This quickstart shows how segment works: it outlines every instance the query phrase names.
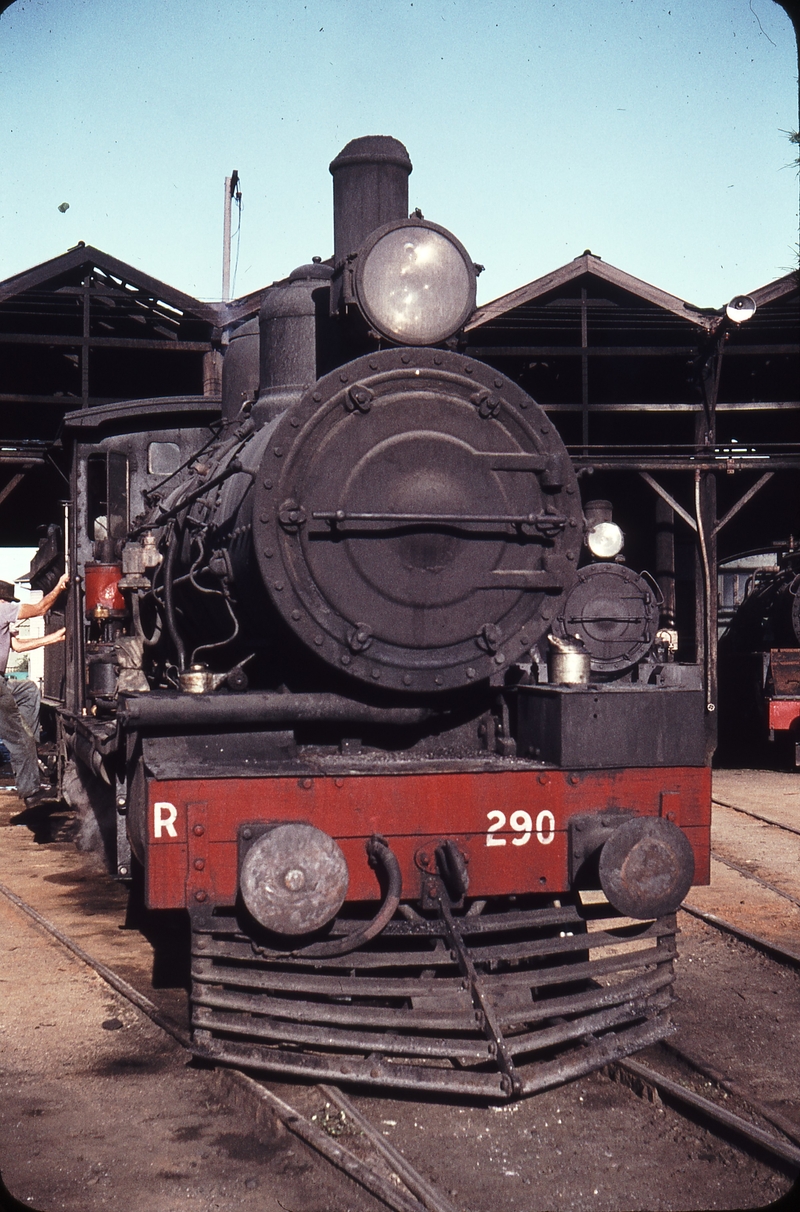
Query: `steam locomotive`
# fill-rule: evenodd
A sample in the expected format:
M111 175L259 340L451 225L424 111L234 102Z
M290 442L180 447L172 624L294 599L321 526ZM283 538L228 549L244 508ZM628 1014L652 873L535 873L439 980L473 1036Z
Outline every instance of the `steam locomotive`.
M335 256L303 266L265 291L258 322L234 334L224 360L222 413L199 396L107 405L67 417L74 455L66 546L71 577L66 654L49 648L45 693L56 714L65 796L88 804L106 838L118 878L140 869L150 910L187 909L191 923L193 1040L198 1054L225 1063L281 1074L506 1099L539 1091L628 1054L670 1032L677 908L692 883L709 881L710 776L704 744L704 695L698 666L677 664L660 632L655 587L616 560L622 538L606 501L585 504L566 448L542 408L509 377L458 350L463 327L474 310L477 267L452 233L408 210L409 154L394 138L372 137L351 141L333 162ZM46 588L62 568L55 527L31 568L33 583ZM247 386L253 350L258 350L257 391Z
M737 576L744 580L744 597L731 612L719 646L720 685L724 693L720 735L723 754L749 754L763 761L766 738L775 747L771 757L796 768L800 765L800 554L793 536L769 553L759 553L743 557L734 557L722 570L723 587Z

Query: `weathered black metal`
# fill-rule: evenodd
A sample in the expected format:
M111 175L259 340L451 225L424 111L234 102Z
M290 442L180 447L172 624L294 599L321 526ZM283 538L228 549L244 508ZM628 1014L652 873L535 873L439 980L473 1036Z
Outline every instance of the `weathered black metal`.
M445 895L438 916L393 922L372 943L339 959L263 958L231 914L193 917L193 1018L197 1051L208 1057L266 1071L505 1099L543 1089L589 1071L672 1032L664 1011L672 999L675 916L638 927L617 926L609 906L542 907L516 911L454 914ZM638 947L624 954L603 954L628 939ZM338 920L333 929L349 934L356 923Z
M579 814L571 818L569 824L569 873L570 881L573 886L580 886L587 877L597 879L596 861L602 848L611 836L611 831L634 816L633 810L617 810L612 812L587 814Z
M191 695L172 693L155 696L125 697L119 716L130 727L164 727L168 726L201 727L219 723L238 725L253 724L288 724L311 721L318 722L335 721L353 723L383 723L403 727L412 727L430 719L433 714L428 708L379 708L337 695L285 694L262 691L245 695L225 694Z
M366 238L377 228L390 221L406 219L408 215L408 179L412 166L407 150L400 141L388 136L368 136L351 140L330 164L333 181L334 239L334 261L337 266L351 253L356 253Z
M242 898L248 910L256 921L273 932L290 936L312 933L328 923L339 911L347 893L349 874L345 858L335 840L314 826L301 822L288 822L263 831L258 839L252 839L252 827L246 826L239 832L246 846L239 868L239 885Z
M659 686L659 693L653 694L651 685L617 682L610 685L539 685L518 687L517 752L570 768L642 766L700 766L705 764L704 716L705 698L701 689L683 689L679 683ZM680 672L681 666L671 666L669 676Z
M694 853L685 833L672 822L663 818L637 817L618 826L604 845L599 856L599 874L601 885L611 904L621 912L635 918L645 919L676 912L692 885L694 874Z
M316 319L319 312L327 309L331 272L330 267L321 263L313 263L296 268L286 281L266 290L259 314L260 343L259 352L259 409L268 408L273 414L298 400L304 389L318 378L317 352L318 340Z
M291 414L280 421L266 443L253 499L253 541L264 583L277 610L312 651L363 681L414 693L460 687L492 675L524 655L545 631L564 591L573 582L583 529L577 484L554 428L528 395L496 372L445 350L395 350L371 354L320 380ZM497 644L490 654L476 639L487 624L497 628ZM354 391L370 403L368 411L352 406ZM496 400L496 410L480 415L488 393ZM370 644L353 644L352 636L367 630Z
M659 602L653 585L627 567L616 563L597 563L583 567L553 621L552 632L559 637L579 637L590 654L592 671L602 673L619 672L634 665L645 657L654 644L659 620Z

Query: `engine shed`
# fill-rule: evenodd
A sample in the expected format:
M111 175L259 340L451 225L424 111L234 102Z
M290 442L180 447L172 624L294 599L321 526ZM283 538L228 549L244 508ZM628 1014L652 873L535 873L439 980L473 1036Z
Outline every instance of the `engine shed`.
M571 262L478 309L466 326L462 351L501 370L542 404L569 450L581 477L592 477L591 496L616 500L616 521L627 535L629 563L653 571L661 596L659 626L675 630L678 656L706 663L711 705L716 705L717 592L713 591L717 564L739 552L778 546L800 531L795 475L800 467L800 444L796 437L800 301L794 272L750 292L755 311L742 323L717 310L690 304L609 264L588 249ZM203 412L221 405L223 355L231 396L244 398L258 386L258 313L263 291L226 303L204 303L89 245L80 244L64 254L0 283L0 355L4 372L0 402L0 460L6 467L0 490L0 526L6 545L34 544L67 488L59 433L64 413L134 399L195 399Z

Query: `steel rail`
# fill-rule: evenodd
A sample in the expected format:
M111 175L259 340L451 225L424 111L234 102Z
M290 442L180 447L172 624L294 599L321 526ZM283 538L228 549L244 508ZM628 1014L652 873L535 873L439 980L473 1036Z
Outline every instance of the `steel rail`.
M214 1068L217 1082L268 1106L289 1130L395 1212L455 1212L453 1206L406 1161L355 1108L348 1099L345 1114L351 1116L379 1154L384 1157L411 1194L406 1194L309 1121L297 1110L259 1082L239 1070ZM1 882L0 893L90 968L121 995L143 1012L153 1023L172 1037L185 1049L197 1056L197 1051L186 1032L158 1010L154 1003L103 963L93 957L61 930ZM326 1087L316 1087L329 1098L333 1092ZM403 1173L399 1173L395 1155L400 1161ZM345 1097L336 1092L336 1099Z
M728 1077L718 1069L677 1044L671 1038L661 1042L661 1047L672 1053L699 1073L730 1094L746 1103L762 1118L771 1123L796 1144L800 1147L800 1125L761 1102L752 1092L735 1080Z
M637 1061L626 1059L615 1064L615 1068L636 1078L657 1090L659 1095L693 1110L704 1118L718 1124L796 1171L800 1171L800 1149L793 1144L783 1141L755 1125Z
M800 968L800 953L780 946L741 928L716 915L685 902L680 906L681 910L703 921L707 924L723 932L731 934L755 949L762 951L779 962L795 967Z
M722 856L711 850L711 856L713 860L722 864L750 879L767 889L789 901L800 908L800 899L788 893L744 867Z
M394 1171L416 1198L420 1200L429 1212L456 1212L455 1206L445 1199L439 1191L419 1174L398 1149L385 1139L361 1113L352 1100L337 1088L325 1085L319 1085L319 1089L334 1103L368 1136L376 1150L383 1155Z
M784 824L773 819L731 803L713 797L712 803L738 812L747 815L764 823L794 834L800 837L800 829Z

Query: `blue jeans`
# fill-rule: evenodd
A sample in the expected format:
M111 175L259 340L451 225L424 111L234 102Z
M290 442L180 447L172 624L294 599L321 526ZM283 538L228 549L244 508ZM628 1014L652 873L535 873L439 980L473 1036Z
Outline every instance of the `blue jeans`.
M33 794L40 788L40 776L35 739L35 735L38 730L40 699L38 688L29 680L10 679L0 676L0 734L10 754L16 777L18 795L23 799Z

